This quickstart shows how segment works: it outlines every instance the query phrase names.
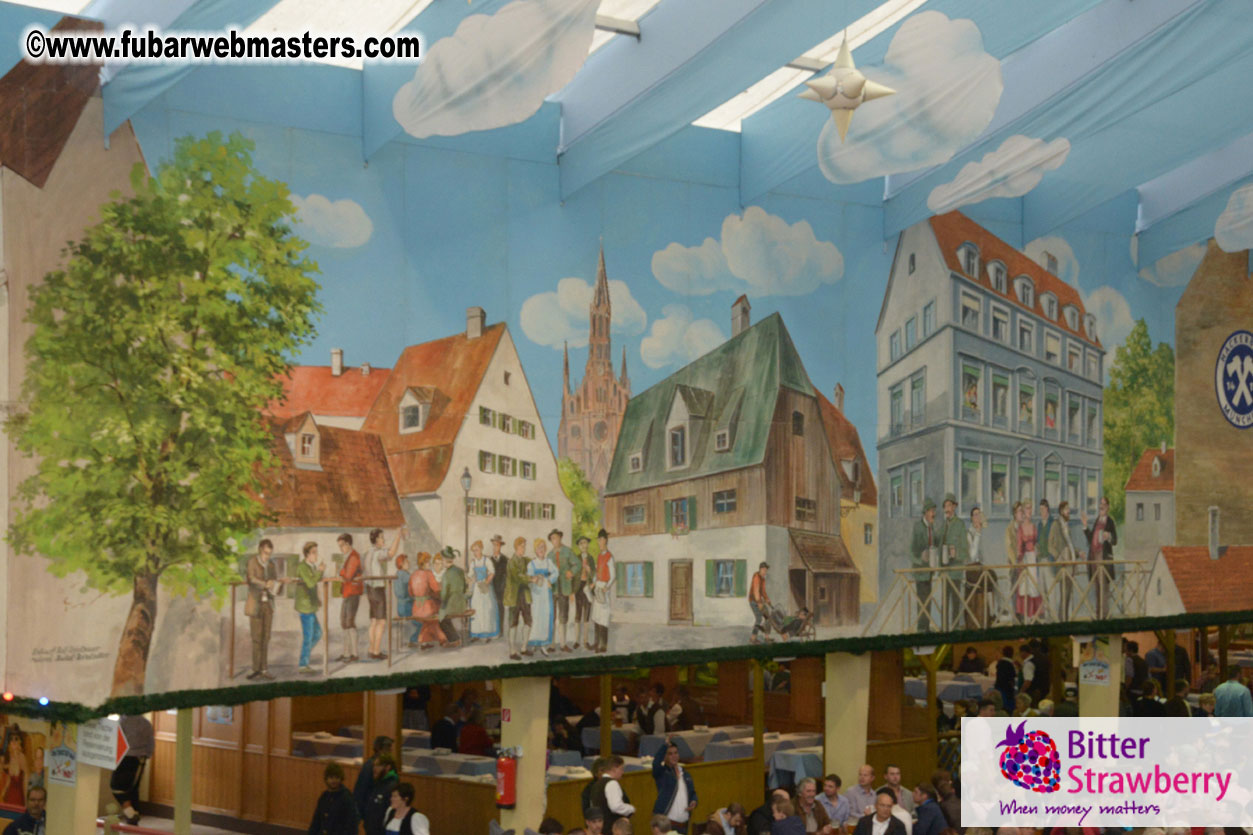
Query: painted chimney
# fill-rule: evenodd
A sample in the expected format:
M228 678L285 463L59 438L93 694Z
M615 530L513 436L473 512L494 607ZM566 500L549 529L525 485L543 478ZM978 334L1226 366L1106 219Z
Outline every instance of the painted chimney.
M843 410L845 390L841 383L836 382L833 393L833 402L836 408L842 412Z
M1164 456L1167 450L1167 444L1164 439L1161 443L1160 448L1161 454Z
M1216 561L1219 557L1219 508L1211 505L1208 509L1208 547L1210 559Z
M467 339L475 339L481 337L484 330L486 313L483 308L475 306L467 308L467 320L466 333Z
M363 363L360 367L361 372L362 376L368 376L371 372L371 367L369 363Z
M732 337L737 336L749 328L750 324L750 314L751 306L745 294L741 296L733 303L732 310Z
M1047 251L1043 251L1042 256L1046 270L1056 276L1058 272L1058 260L1055 255Z
M333 377L338 377L342 375L343 371L343 348L333 348L331 351L331 368Z

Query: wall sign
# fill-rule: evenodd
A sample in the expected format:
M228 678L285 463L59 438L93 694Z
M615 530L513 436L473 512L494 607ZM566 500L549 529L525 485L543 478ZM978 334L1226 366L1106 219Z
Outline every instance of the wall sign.
M1253 334L1245 330L1234 331L1227 339L1219 352L1215 370L1215 382L1217 399L1224 416L1234 426L1243 429L1253 426Z

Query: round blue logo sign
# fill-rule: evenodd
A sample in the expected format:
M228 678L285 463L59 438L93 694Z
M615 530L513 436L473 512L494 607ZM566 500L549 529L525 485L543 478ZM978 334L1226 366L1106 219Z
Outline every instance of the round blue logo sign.
M1218 355L1215 373L1216 396L1222 413L1232 425L1242 429L1253 427L1253 334L1244 329L1232 333L1224 343Z

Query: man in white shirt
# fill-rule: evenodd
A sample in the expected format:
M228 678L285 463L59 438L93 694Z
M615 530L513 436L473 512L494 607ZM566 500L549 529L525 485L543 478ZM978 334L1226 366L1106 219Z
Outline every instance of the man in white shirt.
M635 808L630 802L619 782L624 772L624 762L620 756L613 756L608 759L605 771L594 787L591 796L591 806L601 808L605 813L605 826L611 829L614 822L620 818L631 817L635 812Z
M1021 663L1021 672L1023 684L1020 692L1026 693L1030 688L1035 676L1035 665L1033 654L1028 645L1024 645L1020 647Z
M376 528L370 532L370 546L363 558L364 576L377 579L367 579L364 583L369 609L370 620L369 637L369 657L377 661L387 657L381 650L381 643L386 631L387 588L390 583L385 578L388 572L388 564L398 549L402 538L402 532L398 532L390 551L384 548L384 531Z
M664 815L669 821L671 830L680 833L686 833L690 816L697 804L697 794L691 777L679 762L680 755L677 747L667 738L663 747L658 751L653 763L652 772L657 789L657 799L653 808L653 815Z

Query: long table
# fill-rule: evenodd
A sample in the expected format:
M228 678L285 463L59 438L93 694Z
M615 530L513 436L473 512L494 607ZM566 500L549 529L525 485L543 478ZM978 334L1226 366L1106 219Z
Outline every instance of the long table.
M438 754L422 752L412 759L412 767L418 771L435 775L465 775L469 776L494 775L496 771L496 759L489 757L457 753Z
M623 756L624 766L624 772L645 771L650 771L653 764L654 758L649 757ZM586 756L583 761L584 768L590 771L597 757L593 756Z
M431 749L430 741L431 737L430 732L412 729L406 729L402 730L403 737L402 748L410 748ZM338 736L349 737L363 741L364 731L363 725L357 724L341 727L336 732Z
M785 734L767 734L763 737L764 755L768 761L777 751L822 745L822 734L800 732ZM750 758L753 754L753 737L748 737L707 744L704 753L704 760L708 762L733 759Z
M823 749L820 745L776 751L769 759L767 786L772 789L782 786L790 786L807 777L821 779L824 774L823 763Z
M641 733L638 724L631 723L612 728L611 748L613 754L626 754L633 749ZM599 750L601 728L597 726L583 728L580 742L585 750Z
M725 741L752 733L752 726L736 725L698 729L676 732L668 735L679 751L681 762L690 762L700 759L709 743ZM648 734L640 737L638 751L640 756L654 756L665 743L666 735Z
M359 739L322 733L304 732L293 732L292 737L292 755L313 758L350 758L362 756L362 743Z
M954 680L944 682L937 681L937 698L946 701L952 701L960 699L980 699L987 690L978 682ZM927 684L925 678L908 678L904 680L904 692L913 699L925 699L927 695Z

